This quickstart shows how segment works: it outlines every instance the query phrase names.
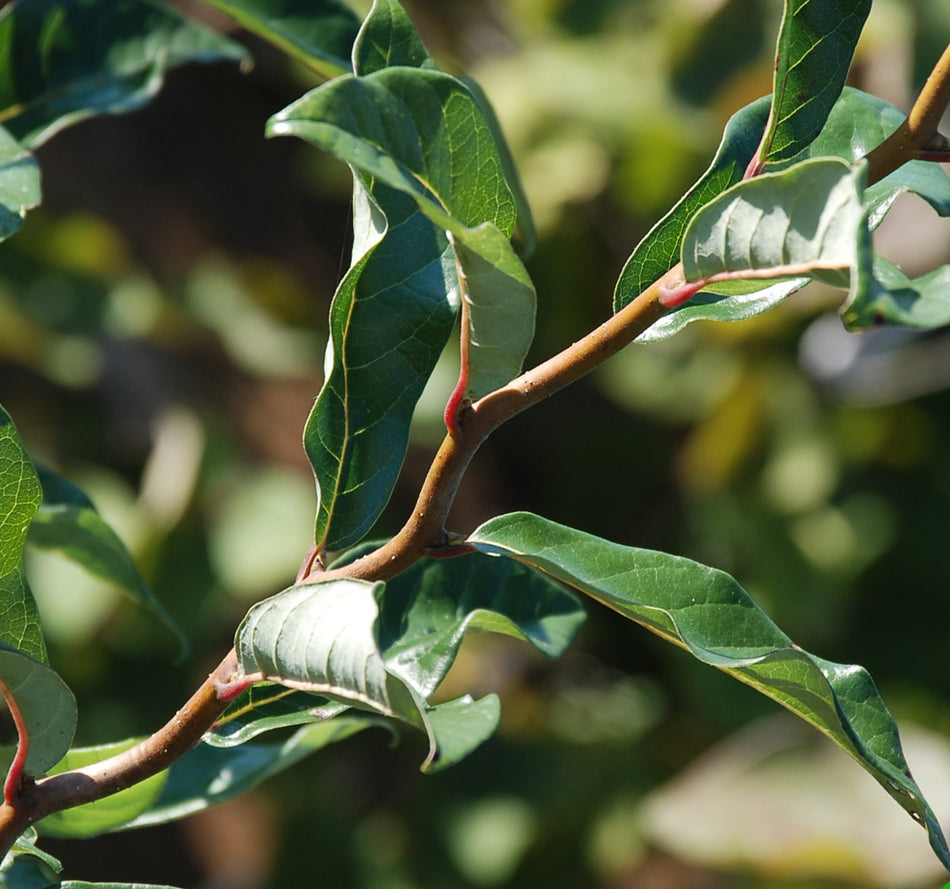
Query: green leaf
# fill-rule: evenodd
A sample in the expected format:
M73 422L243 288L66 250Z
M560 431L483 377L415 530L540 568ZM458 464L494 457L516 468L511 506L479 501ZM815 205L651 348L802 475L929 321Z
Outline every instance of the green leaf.
M243 744L232 748L218 748L202 742L171 766L162 793L151 808L123 827L127 829L152 826L180 819L240 795L326 746L344 740L369 727L384 724L381 720L361 715L347 715L301 727L289 737L276 742Z
M844 85L858 40L871 7L871 0L832 0L818 4L807 0L787 0L777 46L772 109L757 161L762 165L793 158L819 134Z
M414 200L377 182L371 195L357 175L354 179L354 262L338 289L331 306L326 379L304 430L304 445L317 479L318 503L315 537L320 545L337 550L353 545L368 532L389 500L407 450L412 412L453 330L457 308L455 275L445 236L417 210Z
M0 241L5 240L21 228L23 219L27 211L39 205L41 198L40 177L38 165L34 157L4 129L0 128Z
M437 70L437 66L426 49L413 23L401 5L395 0L375 0L353 46L353 71L359 75L365 75L390 67L401 66Z
M661 219L637 246L625 265L616 286L614 297L614 312L619 311L679 262L683 235L690 220L700 208L729 187L741 181L745 170L755 154L768 118L770 99L765 97L745 107L732 116L726 124L720 145L708 169L666 216Z
M378 612L374 594L378 585L354 580L336 580L295 586L252 607L237 630L235 644L242 672L246 675L262 674L265 679L310 692L385 716L396 717L420 727L424 725L420 714L421 702L405 682L387 670L373 636L373 629Z
M687 280L782 279L808 275L840 287L848 287L862 254L869 249L863 193L864 167L853 168L839 159L810 159L778 173L765 174L735 185L704 206L691 220L683 240L683 264Z
M269 731L306 725L331 719L350 709L347 704L320 698L310 693L294 691L275 684L262 683L247 689L231 704L226 715L218 721L204 739L206 743L216 747L232 747L245 743Z
M41 833L52 836L77 838L90 837L115 829L133 820L155 803L163 787L167 772L162 772L105 798L52 814L43 819L38 826ZM68 751L65 757L50 770L51 775L99 763L134 746L142 739L132 738L123 741L83 748L74 748Z
M354 194L355 260L335 299L331 315L330 371L305 433L305 443L316 474L320 497L316 531L317 543L333 550L350 546L368 531L387 501L404 457L412 411L451 331L456 305L455 254L443 247L444 229L467 248L464 262L478 266L468 295L474 306L496 299L504 287L515 282L508 319L517 332L500 341L495 327L474 330L472 339L510 346L503 382L510 380L509 371L523 360L525 343L533 329L533 303L520 262L502 242L511 236L518 213L492 129L468 88L454 77L428 69L400 67L379 70L361 77L345 76L315 89L271 119L267 132L299 136L337 155L359 171ZM501 234L494 236L478 226L492 223ZM495 273L485 267L495 262L502 264ZM368 481L365 466L375 468ZM416 209L435 225L431 229Z
M892 132L906 117L901 110L878 98L851 88L845 88L820 135L790 162L773 165L773 169L780 169L813 157L839 157L849 162L857 162ZM711 286L662 318L639 338L640 342L658 341L672 335L694 320L737 321L753 317L777 305L808 282L807 277L788 282L762 285L755 282L735 282ZM950 179L939 164L913 161L904 165L884 179L865 190L864 201L868 209L870 229L876 228L901 193L916 193L942 215L950 215ZM679 234L680 240L676 246L679 251L686 220Z
M439 226L464 239L467 228L491 221L509 238L516 223L516 208L492 134L471 94L458 79L438 71L397 66L359 77L344 75L313 90L268 120L268 135L293 135L319 146L367 174L413 197L422 211Z
M74 881L71 880L56 884L55 889L174 889L176 888L165 885L132 883L91 883L84 881Z
M453 663L465 633L470 629L502 633L528 642L548 657L557 659L569 646L586 615L575 596L540 573L514 563L472 554L451 559L423 560L387 583L379 598L379 616L376 635L386 667L411 684L425 698L437 688Z
M474 532L467 542L484 551L527 563L570 585L690 652L694 657L729 674L770 697L816 727L861 764L914 819L926 827L933 849L944 865L950 868L950 852L933 813L912 778L902 753L897 728L868 673L859 666L838 664L813 656L791 641L756 605L738 583L726 574L680 557L619 545L523 512L492 519Z
M472 402L505 385L519 374L533 339L536 308L536 292L531 279L507 238L492 223L486 223L469 233L465 240L452 240L458 267L461 294L467 305L468 332L462 341L462 361L469 367L465 394Z
M851 329L877 326L883 323L929 329L950 325L950 265L944 265L918 278L911 279L898 268L880 257L874 257L874 285L861 294L859 298L848 301L842 309L842 319Z
M245 60L247 52L228 39L182 18L173 8L143 0L113 0L106 4L92 0L30 0L7 6L0 15L0 122L29 149L40 145L63 127L95 114L125 112L144 105L158 90L167 71L190 61Z
M0 863L0 884L6 889L43 889L59 885L59 876L62 866L58 859L36 847L37 835L35 828L30 827L18 838Z
M338 0L206 0L206 2L230 16L244 28L272 44L326 78L337 76L350 70L350 53L360 28L359 17L347 6Z
M38 469L43 492L43 502L33 519L27 540L28 545L57 552L79 565L92 575L113 586L161 619L177 637L181 658L187 653L188 643L182 632L152 593L141 576L131 555L114 530L100 517L93 504L79 488L48 470Z
M65 756L71 744L77 721L77 711L75 698L66 683L49 667L5 645L0 645L0 679L15 703L25 727L28 746L24 769L24 774L35 777L43 775Z
M22 560L29 524L40 505L42 497L37 475L10 416L0 406L0 615L0 642L22 651L37 661L47 660L45 643L37 609L23 573Z
M433 774L457 763L468 756L479 746L491 737L497 729L501 712L500 701L496 695L490 694L476 701L467 696L432 707L428 711L430 730L436 739L437 756L428 758L422 770L428 774Z

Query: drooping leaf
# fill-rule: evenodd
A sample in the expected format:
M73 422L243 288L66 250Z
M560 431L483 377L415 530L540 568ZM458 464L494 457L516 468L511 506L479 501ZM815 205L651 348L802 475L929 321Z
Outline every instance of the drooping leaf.
M386 667L404 678L422 695L428 697L438 686L454 662L465 633L470 629L501 633L527 641L548 657L558 658L569 646L586 615L575 596L539 573L514 563L473 554L451 559L421 561L388 582L379 599L379 617L376 635Z
M849 70L856 45L871 7L871 0L833 0L817 4L809 0L785 0L784 14L777 45L772 109L757 161L763 165L793 158L818 135L840 94Z
M536 308L536 292L531 279L507 238L492 223L486 223L471 232L464 241L452 240L458 267L461 294L467 305L467 335L462 340L462 362L469 368L465 395L473 402L508 383L519 374L533 339Z
M745 107L732 116L726 124L720 145L708 169L675 206L651 230L637 246L625 265L616 286L614 297L614 312L618 311L679 262L683 235L690 220L701 207L729 187L740 181L759 144L769 113L769 98L765 97Z
M453 329L457 308L455 273L444 235L418 211L414 200L379 183L371 195L357 174L354 178L354 262L338 289L331 306L326 379L305 428L304 443L317 480L318 502L315 539L328 549L342 549L355 543L368 532L388 501L406 453L413 409Z
M0 122L28 149L38 146L63 127L94 114L126 112L144 104L158 91L167 70L191 61L244 60L247 52L229 39L185 19L171 7L144 0L113 0L105 5L94 0L31 0L8 5L0 15Z
M153 595L140 574L133 558L115 531L102 519L89 499L79 488L48 470L40 469L39 475L43 491L43 502L33 519L27 540L28 545L57 552L81 566L92 575L115 587L162 620L176 635L182 657L188 650L187 640L161 604Z
M28 742L24 773L34 777L41 776L58 763L69 750L77 722L77 710L75 698L66 683L49 667L6 645L0 645L0 679L13 699L23 721Z
M735 185L704 206L691 220L683 240L683 263L687 280L717 279L724 280L796 278L805 274L840 287L848 287L862 257L870 251L863 195L864 168L851 166L837 159L821 158L802 162L780 173L766 174Z
M119 827L146 811L158 798L166 778L166 773L162 772L110 796L47 816L38 826L41 833L59 837L91 837ZM68 751L65 757L50 770L51 775L98 763L137 744L140 739L133 738L123 741L83 748L74 748Z
M45 662L47 658L45 643L37 609L23 572L22 561L29 524L40 505L42 497L40 485L32 463L20 439L10 415L0 406L0 616L0 642L23 652L36 660Z
M353 70L356 74L364 76L388 67L400 66L438 70L438 67L429 54L409 16L396 0L374 0L373 5L363 24L353 48Z
M19 230L26 212L40 204L41 195L39 169L35 158L5 130L0 127L0 241L4 240Z
M932 848L944 865L950 868L950 852L933 813L910 774L902 752L896 726L867 671L858 666L837 664L814 656L790 640L753 602L739 584L727 574L680 557L620 545L522 512L492 519L476 530L467 541L482 551L523 561L576 588L687 651L702 662L718 668L772 698L820 730L858 761L916 821L926 827Z
M320 491L316 542L331 549L349 547L367 532L388 499L404 456L411 412L451 330L457 303L454 254L441 245L445 229L486 263L500 259L505 265L495 275L479 274L468 294L474 305L482 304L481 285L490 284L484 299L491 300L500 292L498 280L509 282L516 272L523 283L518 260L477 228L486 222L495 225L507 240L515 227L517 211L492 129L468 88L456 78L427 68L385 68L363 76L344 76L309 93L270 120L267 132L299 136L335 154L357 169L354 218L366 231L357 235L353 266L338 292L331 321L331 349L328 378L304 435ZM520 318L508 318L522 333L505 341L517 347L518 355L506 356L508 366L521 365L524 336L533 329L533 301L515 298L511 305L521 307ZM423 273L425 287L411 299L412 312L405 311L404 281L418 288ZM394 326L389 310L398 298L400 325ZM366 473L354 467L373 466L374 474L367 483ZM397 274L390 267L395 257L403 271ZM419 212L434 225L428 229ZM475 342L484 338L475 330Z
M298 728L290 737L274 742L252 742L229 748L222 748L201 743L172 765L159 798L148 810L122 828L127 829L152 826L180 819L243 794L272 776L292 766L311 754L331 744L344 740L373 725L387 725L382 720L362 714L346 715Z
M349 56L360 26L359 18L349 7L339 0L205 0L210 4L228 15L249 31L266 40L324 77L329 78L350 71Z

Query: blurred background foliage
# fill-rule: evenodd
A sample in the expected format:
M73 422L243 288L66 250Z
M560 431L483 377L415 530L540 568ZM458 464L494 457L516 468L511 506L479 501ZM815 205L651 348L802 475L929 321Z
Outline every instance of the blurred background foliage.
M79 743L97 743L149 731L168 718L222 654L248 604L289 584L310 542L315 497L299 434L320 383L327 306L348 258L349 178L345 169L294 140L263 140L263 121L313 84L309 75L254 40L255 68L199 67L174 72L156 102L132 116L91 120L59 135L39 151L46 202L0 252L0 395L35 456L83 486L136 554L148 581L191 638L192 655L174 667L175 639L119 596L51 556L33 556L29 569L50 636L52 660L80 698ZM469 889L475 887L770 889L794 886L930 887L945 882L920 830L846 757L760 697L607 612L594 609L571 655L551 665L509 639L468 639L445 693L500 691L505 709L500 735L459 767L422 778L420 738L393 747L381 732L323 752L260 791L177 826L51 846L77 879L133 879L226 889L326 886L341 889ZM950 499L950 344L945 333L843 332L830 294L810 288L762 318L733 326L695 325L669 341L630 349L595 375L502 429L477 458L461 492L452 527L463 532L499 511L526 509L624 543L681 553L732 572L791 636L824 657L867 665L905 730L908 759L945 828L950 827L947 504ZM707 165L730 113L769 90L779 4L766 0L413 0L407 7L442 66L474 75L492 98L519 162L542 238L529 264L541 297L535 359L549 355L606 317L616 276L635 244ZM853 83L906 108L950 34L950 12L944 0L877 0L854 68ZM878 234L884 252L914 275L950 258L950 226L908 200ZM449 359L424 397L403 479L378 531L393 531L408 512L431 454L453 376Z

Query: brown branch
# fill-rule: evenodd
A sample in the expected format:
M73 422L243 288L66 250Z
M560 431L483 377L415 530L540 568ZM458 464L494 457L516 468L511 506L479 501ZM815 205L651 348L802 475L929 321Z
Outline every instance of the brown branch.
M926 156L927 151L939 137L939 124L950 103L950 45L948 45L929 76L907 118L896 131L867 155L869 185L881 180L908 161Z
M227 707L229 701L220 697L218 689L233 679L239 669L233 648L191 698L164 727L132 748L98 763L35 781L22 781L14 800L0 804L0 859L7 852L19 835L31 825L49 814L112 795L152 776L167 768L196 745Z

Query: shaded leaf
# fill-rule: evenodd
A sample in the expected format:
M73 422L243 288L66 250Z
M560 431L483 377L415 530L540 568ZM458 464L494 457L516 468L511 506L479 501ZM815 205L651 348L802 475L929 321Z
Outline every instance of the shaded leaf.
M0 122L26 147L36 147L65 126L95 114L125 112L144 105L158 90L167 71L190 61L245 60L246 52L227 38L181 17L174 9L145 0L113 0L105 7L95 0L32 0L7 6L0 19Z
M536 311L536 293L531 279L507 238L492 223L486 223L470 233L465 240L451 240L457 261L461 295L467 306L467 334L462 340L462 360L469 370L465 394L472 402L503 386L519 375L534 336L534 319Z
M912 280L897 267L880 257L874 257L874 284L857 299L848 301L842 309L842 319L850 328L861 328L887 324L932 329L950 324L950 265L945 265Z
M406 454L412 413L430 375L451 334L457 309L453 263L443 234L419 212L411 197L377 183L371 195L357 174L354 184L354 263L337 290L331 307L326 379L304 430L304 444L317 480L318 502L315 539L328 549L342 549L355 543L369 531L388 501Z
M0 614L4 615L0 628L0 642L23 652L36 660L45 662L47 658L44 638L36 606L28 587L22 566L23 553L29 525L41 502L41 490L37 475L10 416L0 406Z
M300 692L277 685L264 683L253 686L245 691L232 703L224 717L220 719L205 737L205 742L216 747L233 747L247 742L269 731L300 726L331 719L348 710L349 706L340 702L327 700L306 692Z
M62 866L58 859L37 847L37 831L31 826L18 838L0 863L0 884L6 889L46 889L59 884L59 876Z
M430 730L437 741L436 745L437 755L426 760L422 770L430 774L444 769L461 761L492 736L497 728L501 712L500 701L496 695L490 694L476 701L467 696L438 705L428 710Z
M423 696L429 696L438 686L454 662L465 633L470 629L502 633L528 642L548 657L557 658L567 650L586 614L574 595L542 574L512 562L473 554L446 560L423 560L387 583L379 598L378 643L387 667L404 678Z
M39 823L39 830L44 834L60 837L90 837L116 828L132 820L147 810L158 798L166 778L166 772L161 772L134 785L102 799L51 814ZM70 749L65 757L50 770L51 775L95 764L124 751L139 743L140 739L134 738L128 740L90 747Z
M289 737L277 742L266 743L254 742L231 748L220 748L202 743L172 765L159 798L150 809L126 825L123 829L150 826L180 819L240 795L326 746L346 739L371 726L384 724L380 720L362 715L345 716L301 727Z
M0 241L4 240L19 230L26 212L39 205L41 198L40 177L38 165L34 157L4 129L0 128Z
M0 679L15 702L24 724L28 741L28 747L24 770L25 774L35 777L43 775L63 758L71 744L77 721L77 711L75 698L66 683L49 667L5 645L0 645Z
M188 643L181 631L151 592L141 576L133 558L118 535L100 516L91 502L79 488L48 470L39 469L39 475L43 491L43 502L33 519L27 540L28 545L57 552L79 565L92 575L116 588L161 619L176 635L182 656L187 653Z
M807 0L785 0L784 14L777 45L772 109L758 159L760 165L793 158L818 135L842 90L858 40L871 7L871 0L832 0L818 4Z
M691 220L683 240L683 264L687 280L776 279L808 275L843 288L849 286L852 269L856 269L866 227L866 212L862 201L864 170L835 159L812 159L778 173L762 175L735 185L704 206Z
M350 53L360 27L360 20L349 7L338 0L204 0L210 5L224 12L249 31L266 40L324 77L329 78L350 71Z
M862 765L915 820L926 827L933 850L944 865L950 868L950 853L936 819L911 776L902 752L897 728L868 673L859 666L838 664L816 657L791 641L755 604L731 576L680 557L619 545L524 512L491 519L467 540L482 551L513 558L543 570L683 648L703 663L715 666L770 697L815 726Z
M745 107L731 117L725 127L722 140L708 169L675 206L651 230L637 246L625 265L616 286L614 296L614 312L619 311L679 262L683 235L693 215L705 204L729 187L742 180L744 172L755 154L768 118L770 99L765 97Z

